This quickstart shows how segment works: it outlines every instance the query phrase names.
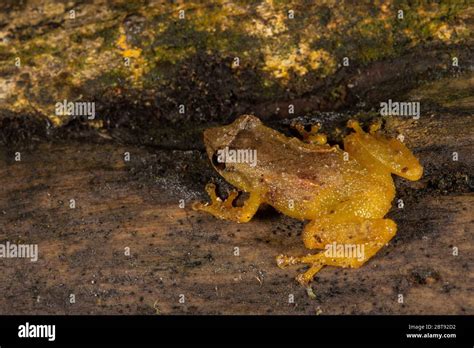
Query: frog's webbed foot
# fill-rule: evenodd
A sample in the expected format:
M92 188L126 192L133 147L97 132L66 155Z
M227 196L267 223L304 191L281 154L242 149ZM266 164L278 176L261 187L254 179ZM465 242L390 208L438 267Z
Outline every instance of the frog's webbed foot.
M247 222L251 219L258 209L258 208L261 203L261 195L257 192L251 192L249 198L244 203L243 207L234 207L233 204L238 195L237 191L231 191L226 199L223 201L216 195L216 184L210 183L206 185L206 190L212 202L203 204L204 203L195 202L192 207L194 210L207 212L218 218L240 222Z
M323 145L327 143L327 138L326 134L322 133L318 133L321 127L321 123L313 124L308 132L303 125L299 123L294 123L296 124L291 124L292 128L296 129L302 137L304 141L313 144Z
M326 266L347 267L358 268L373 256L385 245L386 245L395 234L396 230L396 225L391 219L368 219L357 217L344 217L336 214L336 216L323 217L318 220L314 220L307 225L304 232L303 237L306 247L313 249L325 249L325 251L314 255L308 255L300 257L296 257L281 255L277 256L277 265L281 268L302 263L311 265L305 273L298 275L297 280L303 285L308 284L322 267Z

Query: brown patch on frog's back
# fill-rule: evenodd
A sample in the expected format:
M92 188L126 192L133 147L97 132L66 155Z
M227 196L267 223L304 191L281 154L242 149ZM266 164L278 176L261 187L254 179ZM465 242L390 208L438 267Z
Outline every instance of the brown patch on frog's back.
M285 204L290 199L295 202L314 201L323 190L344 186L343 173L347 164L342 158L340 150L326 146L321 146L304 143L297 138L287 137L283 134L260 123L258 124L248 121L245 126L240 129L229 144L229 148L238 150L243 149L257 150L257 163L255 167L244 164L238 164L234 165L236 171L240 172L252 182L254 187L263 187L267 190L266 201L271 205Z

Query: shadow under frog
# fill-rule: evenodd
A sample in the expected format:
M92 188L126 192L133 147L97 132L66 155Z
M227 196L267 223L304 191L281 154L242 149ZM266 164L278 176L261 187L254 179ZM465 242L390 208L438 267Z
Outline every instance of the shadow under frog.
M323 266L360 267L390 241L396 232L397 226L393 220L384 218L390 207L395 194L395 188L391 174L395 174L410 180L417 180L422 176L423 168L408 148L396 139L389 139L379 133L380 124L371 125L368 133L364 132L357 121L350 120L347 125L355 131L344 138L344 150L326 143L326 136L319 132L319 125L314 125L309 132L300 125L294 125L304 140L288 137L266 126L255 116L243 115L229 125L207 129L203 134L207 153L215 169L231 184L241 190L249 193L248 199L239 207L232 205L239 193L233 190L224 201L217 197L214 184L207 184L206 189L211 199L211 204L194 203L193 209L208 212L216 217L241 223L250 221L262 203L269 204L284 214L297 219L311 221L304 227L303 240L307 248L324 250L316 254L299 257L277 255L277 266L283 267L300 263L309 264L310 268L296 279L302 284L307 284ZM216 154L224 148L256 150L257 159L256 166L244 161L219 162Z

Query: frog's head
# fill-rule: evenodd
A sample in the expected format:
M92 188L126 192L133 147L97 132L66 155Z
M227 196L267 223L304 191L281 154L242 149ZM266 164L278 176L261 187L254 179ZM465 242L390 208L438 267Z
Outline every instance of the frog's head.
M215 170L217 171L228 180L235 176L236 177L239 173L239 165L230 164L220 161L219 160L219 156L222 150L232 147L232 143L236 138L239 132L251 129L261 124L261 122L257 117L250 115L241 115L234 122L228 125L210 128L206 129L204 132L204 141L207 154ZM233 181L238 180L235 177Z
M423 174L423 168L416 157L413 154L402 142L397 139L376 138L380 145L381 149L376 150L373 155L383 164L390 168L391 172L406 179L413 181L419 180Z
M412 181L419 180L423 173L423 169L418 160L413 154L402 142L397 139L385 137L372 131L368 133L364 132L356 121L349 121L348 126L357 132L350 134L345 140L345 145L354 149L367 160L375 160L392 173Z

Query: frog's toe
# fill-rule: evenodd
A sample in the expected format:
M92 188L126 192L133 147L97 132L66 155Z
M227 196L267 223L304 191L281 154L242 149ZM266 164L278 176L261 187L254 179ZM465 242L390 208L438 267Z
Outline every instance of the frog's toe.
M304 273L299 274L296 278L296 279L301 285L306 286L312 281L314 277L321 269L324 265L320 263L315 263Z
M223 205L227 208L232 208L233 204L233 203L238 196L239 194L239 192L235 190L234 190L230 192L228 196L223 203Z
M221 201L219 197L217 196L216 191L216 185L213 183L208 183L205 188L206 191L211 199L212 203L218 202Z
M221 199L217 196L216 192L216 188L215 184L211 183L208 183L205 188L205 189L209 196L212 202L208 203L195 202L192 206L193 210L199 211L205 211L211 213L215 212L216 210L220 210L221 207L223 203Z
M192 205L192 209L196 211L202 210L202 209L205 205L205 204L198 202L194 202Z
M364 132L361 127L359 122L357 120L351 119L347 122L347 127L352 129L357 132L355 133L364 134Z
M381 129L382 125L382 120L380 119L378 119L376 120L370 124L369 128L369 132L370 134L374 134L379 130Z
M288 256L281 254L276 257L277 266L282 269L287 267L288 266L296 264L299 262L297 258L290 256Z

